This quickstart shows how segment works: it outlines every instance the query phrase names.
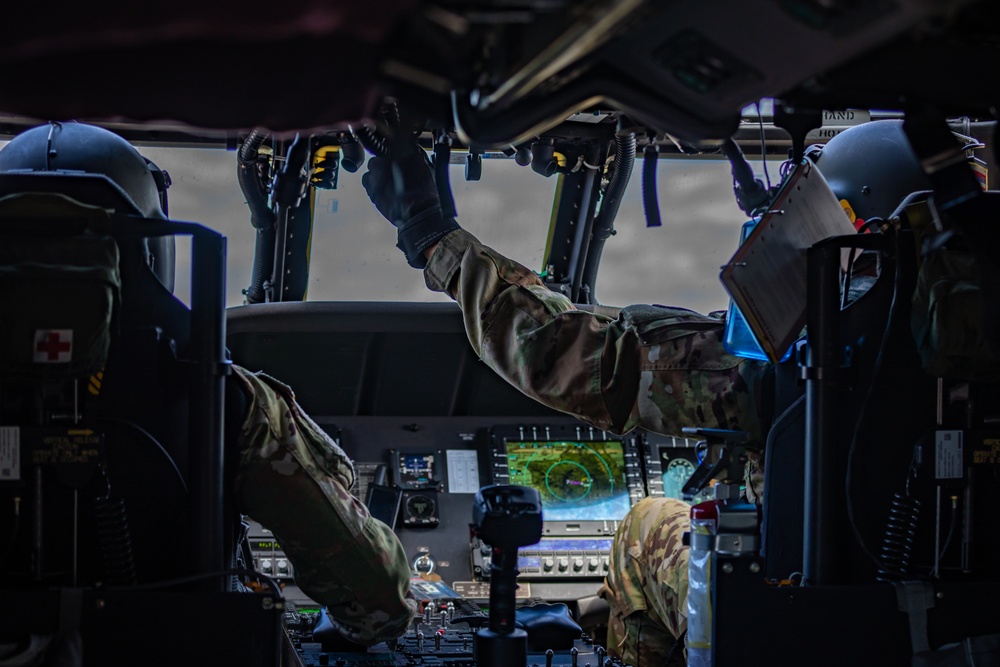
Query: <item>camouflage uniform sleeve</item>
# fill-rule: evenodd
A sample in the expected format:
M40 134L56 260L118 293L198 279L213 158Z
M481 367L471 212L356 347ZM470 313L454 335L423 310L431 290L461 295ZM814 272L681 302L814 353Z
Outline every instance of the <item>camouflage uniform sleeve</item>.
M768 365L726 354L721 344L723 321L680 308L632 305L615 318L579 310L563 295L550 291L532 271L483 245L467 231L458 230L443 238L424 271L428 288L450 294L461 306L469 340L480 358L514 386L532 398L612 433L623 433L640 426L659 433L678 434L684 426L700 426L748 431L756 443L762 443L760 385Z
M366 507L348 492L354 481L353 465L341 448L300 409L290 388L269 377L234 366L236 381L240 382L250 397L250 406L238 437L240 452L235 484L236 498L240 510L271 530L294 566L296 583L313 599L327 607L330 619L341 634L355 642L368 645L403 635L416 611L416 604L409 594L410 568L400 542L388 526L370 516Z

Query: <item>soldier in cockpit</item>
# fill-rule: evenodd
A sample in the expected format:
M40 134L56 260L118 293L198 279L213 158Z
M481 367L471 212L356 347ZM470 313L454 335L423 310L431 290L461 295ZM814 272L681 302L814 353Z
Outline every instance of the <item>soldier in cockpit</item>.
M747 501L760 503L763 491L763 449L773 412L773 366L728 354L722 344L724 321L684 309L642 305L626 307L616 318L577 309L566 296L549 290L534 272L484 245L452 219L443 216L427 156L417 147L389 158L372 158L362 182L376 207L398 229L398 245L411 266L422 269L429 289L449 294L461 307L469 340L478 356L512 385L534 399L609 432L621 435L637 427L669 435L680 435L683 427L707 427L748 432L750 457L743 476ZM681 541L688 528L690 506L676 499L648 498L635 505L619 526L612 547L610 570L600 594L610 603L609 651L627 664L650 667L681 661L686 621L688 548ZM898 122L884 121L844 132L826 145L831 174L826 174L822 158L818 164L831 181L835 161L840 176L853 175L852 183L885 183L867 190L865 196L882 204L878 215L889 215L904 195L928 186ZM886 153L899 152L901 167L878 175L868 173L857 146L859 130L871 142L873 129ZM868 162L869 170L886 166Z
M297 584L313 599L327 607L332 625L349 640L368 645L403 635L417 609L409 592L410 567L400 542L388 526L370 516L365 506L349 493L355 481L354 466L342 449L300 408L291 389L276 379L234 365L226 383L226 412L231 418L225 430L226 470L234 470L235 507L271 530L294 565ZM17 135L0 153L0 184L5 178L56 195L47 199L55 214L106 215L107 198L96 197L94 187L117 192L116 213L164 220L157 184L147 162L126 140L107 130L86 124L66 122L40 126ZM147 283L159 290L166 261L173 276L173 254L156 243L118 243L122 257L133 252L126 265L155 273L157 279ZM156 295L126 292L128 308ZM4 186L8 201L21 195ZM144 282L126 273L122 281ZM144 480L155 487L158 480Z

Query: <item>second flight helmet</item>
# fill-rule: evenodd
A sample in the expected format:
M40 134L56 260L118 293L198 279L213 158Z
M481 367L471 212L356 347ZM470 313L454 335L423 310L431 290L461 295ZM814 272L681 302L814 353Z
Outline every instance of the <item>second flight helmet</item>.
M24 131L17 135L0 152L0 196L21 192L50 192L62 194L82 203L113 210L118 214L162 219L166 218L162 207L163 193L170 180L162 177L158 182L153 172L163 173L148 161L126 140L113 132L96 126L73 122L53 122ZM175 255L174 238L169 236L146 239L143 243L146 263L168 291L173 291Z
M903 129L901 120L879 120L848 128L830 140L813 158L831 189L838 198L847 202L858 218L866 221L875 217L887 217L892 214L903 198L912 193L931 189L931 185L910 145Z

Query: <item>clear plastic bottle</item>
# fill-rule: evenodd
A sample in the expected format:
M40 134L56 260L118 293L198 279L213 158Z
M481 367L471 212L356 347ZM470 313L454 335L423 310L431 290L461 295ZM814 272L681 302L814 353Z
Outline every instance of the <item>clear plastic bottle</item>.
M721 501L711 500L692 506L690 515L689 562L688 567L689 587L687 601L687 633L686 638L688 667L711 667L713 662L712 639L712 631L713 625L711 599L712 575L712 557L718 521L718 506Z

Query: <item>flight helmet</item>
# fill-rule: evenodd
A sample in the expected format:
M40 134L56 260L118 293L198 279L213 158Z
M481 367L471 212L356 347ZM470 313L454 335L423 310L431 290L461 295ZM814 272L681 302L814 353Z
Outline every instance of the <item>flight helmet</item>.
M114 210L118 214L150 218L167 219L162 207L169 178L144 157L126 140L113 132L96 126L73 122L52 122L25 131L15 137L0 152L0 196L23 192L52 192L62 194L82 203ZM164 286L172 293L174 282L175 247L173 236L146 238L142 245L146 263ZM161 173L159 182L153 173Z
M864 221L877 217L886 217L892 214L903 198L911 193L931 189L931 185L910 145L903 129L901 120L879 120L848 128L831 139L825 146L811 154L831 189L838 198L849 205L858 219Z

